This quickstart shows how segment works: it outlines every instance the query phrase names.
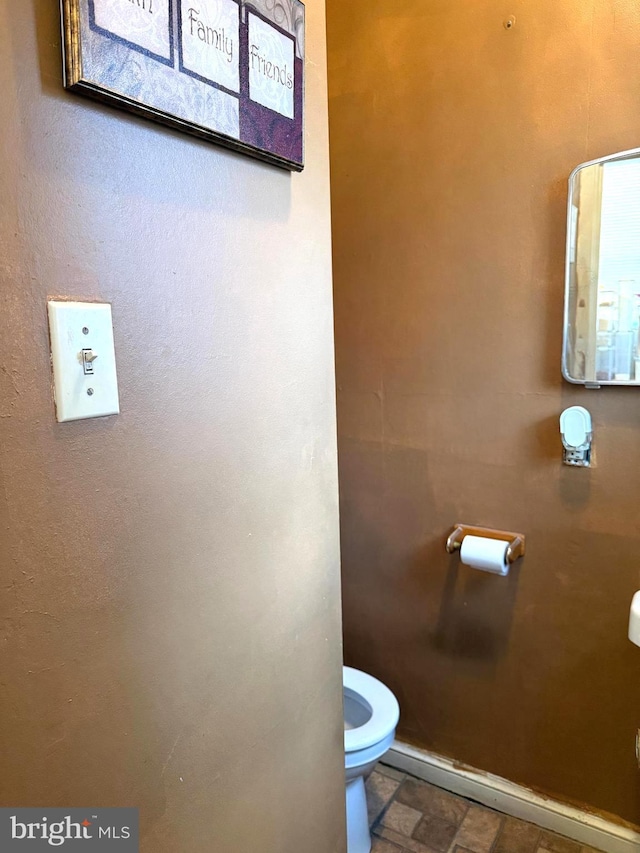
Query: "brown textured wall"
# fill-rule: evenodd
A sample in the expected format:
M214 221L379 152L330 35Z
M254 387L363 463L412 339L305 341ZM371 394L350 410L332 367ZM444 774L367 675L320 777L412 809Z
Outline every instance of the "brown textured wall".
M324 2L308 3L307 170L297 177L66 93L61 87L59 13L53 0L1 0L0 5L0 288L0 554L2 606L0 610L0 803L4 805L128 805L141 807L144 853L301 853L344 853L339 577L331 294ZM56 425L50 389L46 296L112 301L123 414L115 419Z
M409 0L403 4L328 0L330 107L346 662L373 672L392 687L401 701L401 737L471 765L638 823L640 814L633 734L640 723L640 651L625 639L630 597L640 585L640 393L634 389L580 390L560 378L566 183L571 168L586 159L640 145L640 6L633 0L513 0L507 4L489 0ZM507 581L475 574L444 553L445 535L456 521L522 531L528 536L526 561ZM558 416L571 403L589 406L595 420L597 467L588 472L561 467ZM517 27L507 32L502 22L513 13Z

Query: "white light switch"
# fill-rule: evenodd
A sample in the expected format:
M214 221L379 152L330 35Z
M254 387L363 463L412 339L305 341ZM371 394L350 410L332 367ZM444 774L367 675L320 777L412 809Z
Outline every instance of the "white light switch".
M113 332L111 305L107 304L49 301L48 308L57 421L61 422L100 417L120 413Z

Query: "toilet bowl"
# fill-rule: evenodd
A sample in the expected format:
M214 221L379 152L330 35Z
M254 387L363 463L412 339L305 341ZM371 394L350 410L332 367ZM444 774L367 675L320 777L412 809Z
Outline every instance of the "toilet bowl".
M380 681L358 670L344 666L343 671L345 763L348 853L370 853L371 845L364 780L392 744L399 717L399 705L393 693Z

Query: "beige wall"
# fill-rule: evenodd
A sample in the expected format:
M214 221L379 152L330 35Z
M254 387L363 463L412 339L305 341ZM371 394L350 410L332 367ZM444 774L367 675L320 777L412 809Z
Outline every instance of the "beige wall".
M307 170L297 177L63 92L57 3L46 0L1 1L0 6L0 288L0 473L1 659L0 798L1 805L139 805L145 853L301 853L344 852L339 574L332 334L324 2L308 3ZM123 414L116 418L62 425L53 422L45 300L50 295L112 302Z
M402 710L401 735L406 740L561 798L640 823L640 786L633 741L640 719L640 651L625 639L630 597L640 585L640 392L630 389L580 390L560 378L566 190L569 171L583 160L640 145L640 8L634 0L548 0L499 3L494 0L409 0L403 4L329 0L330 100L346 661L374 673L396 690ZM443 549L446 534L456 521L522 531L528 536L526 562L506 581L463 570ZM558 417L565 406L578 403L590 407L595 421L597 466L589 472L562 467ZM502 23L512 13L518 22L509 32Z

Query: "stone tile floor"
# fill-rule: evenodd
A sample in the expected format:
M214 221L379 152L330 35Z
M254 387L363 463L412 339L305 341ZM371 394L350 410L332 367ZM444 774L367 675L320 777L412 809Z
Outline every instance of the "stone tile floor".
M367 782L367 791L370 821L373 837L372 853L598 853L591 848L587 848L572 840L556 835L530 823L515 819L459 797L379 763Z

